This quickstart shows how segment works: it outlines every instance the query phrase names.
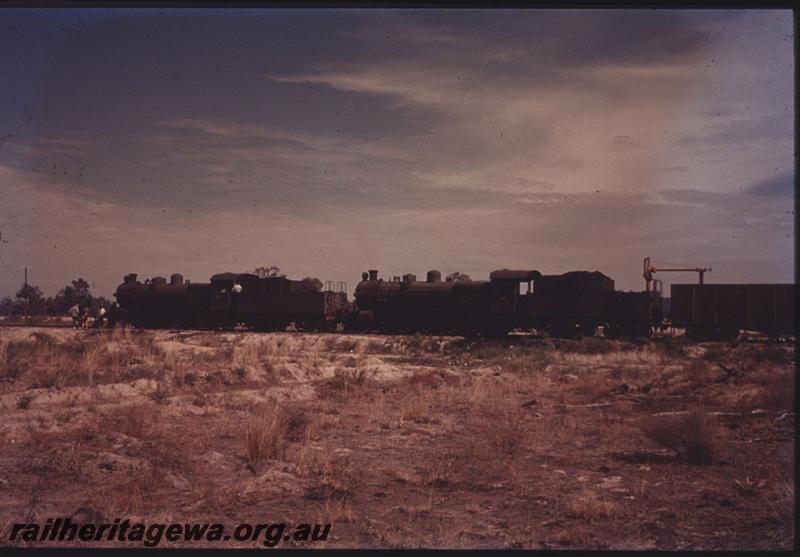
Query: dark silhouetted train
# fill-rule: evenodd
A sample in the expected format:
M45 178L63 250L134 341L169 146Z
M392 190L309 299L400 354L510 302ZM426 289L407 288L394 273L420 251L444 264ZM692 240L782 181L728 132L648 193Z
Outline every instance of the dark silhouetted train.
M593 334L600 327L609 338L637 338L669 325L686 328L688 337L698 340L726 340L736 338L742 330L762 332L774 338L794 335L795 284L734 285L730 284L672 285L670 305L658 290L635 292L615 291L613 280L600 272L574 271L558 275L543 275L535 270L504 270L492 271L488 281L442 280L439 271L429 271L424 282L409 274L389 280L379 279L377 269L364 273L355 290L355 302L348 302L345 284L329 285L321 291L310 282L242 273L225 273L212 276L208 283L191 283L178 274L138 282L136 274L128 274L114 295L130 325L142 328L227 329L240 325L256 330L283 331L292 323L297 330L332 331L339 327L351 331L480 335L503 335L515 329L545 331L552 336L572 338Z
M171 275L169 282L161 276L140 283L135 274L127 275L115 295L130 324L143 328L228 329L239 325L258 330L285 330L290 323L300 330L326 331L340 327L350 331L395 332L417 332L472 335L503 335L515 329L545 331L557 337L576 337L593 334L601 326L608 337L636 337L648 335L652 329L663 325L662 299L658 292L624 292L615 290L613 280L599 272L574 271L559 275L543 275L535 270L499 270L491 273L488 281L443 281L438 271L429 271L424 282L409 274L389 280L378 279L378 271L372 270L363 275L355 290L355 302L349 302L343 284L319 290L311 283L279 277L262 278L256 275L225 273L212 276L208 283L191 283L178 274Z

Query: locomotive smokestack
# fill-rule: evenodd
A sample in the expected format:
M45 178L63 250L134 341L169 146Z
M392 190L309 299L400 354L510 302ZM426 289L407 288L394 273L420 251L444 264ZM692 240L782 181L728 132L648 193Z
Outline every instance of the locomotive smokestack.
M181 274L175 273L170 276L170 284L173 285L182 285L183 283L183 277Z
M372 281L377 281L378 274L378 270L369 270L369 280Z
M441 282L441 273L437 270L430 270L427 274L427 282L430 283L436 283Z

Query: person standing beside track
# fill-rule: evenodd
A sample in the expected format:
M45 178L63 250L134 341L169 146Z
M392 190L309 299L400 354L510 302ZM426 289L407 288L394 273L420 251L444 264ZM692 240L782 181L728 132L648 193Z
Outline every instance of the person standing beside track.
M231 313L230 319L232 328L238 324L239 298L240 294L242 291L242 286L238 283L235 282L232 287L231 292L232 292L231 299L230 309Z
M80 315L80 311L79 304L77 303L68 309L68 315L72 318L73 322L73 326L75 329L79 329L81 324Z

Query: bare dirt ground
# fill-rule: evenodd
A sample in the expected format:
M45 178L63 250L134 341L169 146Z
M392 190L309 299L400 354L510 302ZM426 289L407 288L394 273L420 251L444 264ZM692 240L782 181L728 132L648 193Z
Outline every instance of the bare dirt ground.
M146 522L276 523L330 522L333 526L324 547L711 549L791 549L794 542L794 348L786 345L709 343L691 344L675 339L633 343L592 338L573 342L516 337L470 342L454 337L228 333L173 331L82 331L0 327L0 527L4 546L48 545L8 539L13 523L89 514L97 522L123 518ZM207 546L259 547L259 542L227 542ZM203 546L203 542L161 542L161 546ZM105 541L82 545L122 547L126 543Z

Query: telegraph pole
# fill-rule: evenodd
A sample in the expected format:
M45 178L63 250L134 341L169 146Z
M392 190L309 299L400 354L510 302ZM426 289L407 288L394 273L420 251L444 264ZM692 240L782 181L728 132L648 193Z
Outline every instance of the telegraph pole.
M28 275L28 268L26 265L24 268L24 287L26 296L25 315L25 321L27 322L28 318L29 306L30 302L29 298Z
M27 323L30 301L28 283L28 274L29 266L25 266L18 266L18 268L24 270L24 282L23 289L25 293L25 307L24 318Z

